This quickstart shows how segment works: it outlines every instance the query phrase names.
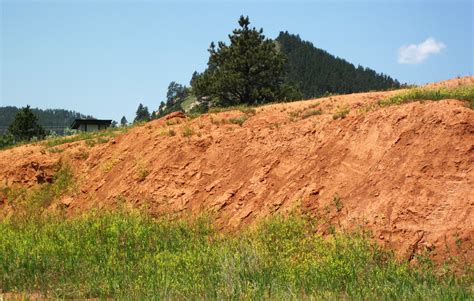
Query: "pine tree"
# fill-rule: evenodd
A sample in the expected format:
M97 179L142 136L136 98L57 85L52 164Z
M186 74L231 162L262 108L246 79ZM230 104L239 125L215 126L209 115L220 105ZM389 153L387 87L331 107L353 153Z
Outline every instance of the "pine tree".
M33 112L28 105L17 112L15 118L9 127L8 132L13 136L16 141L28 141L35 137L41 139L46 136L46 131L42 126L38 124L38 118Z
M128 121L124 115L121 119L120 124L122 126L126 126L128 125Z
M169 107L173 106L176 102L177 100L181 100L185 98L187 95L187 90L186 86L184 86L174 81L173 81L169 84L167 92L167 101L166 105Z
M288 91L288 89L282 90L283 78L283 67L285 60L284 56L279 53L274 42L264 37L262 29L250 28L250 22L248 17L241 16L238 23L241 28L235 29L229 37L231 43L227 45L223 42L219 42L217 47L212 41L209 50L210 55L207 69L201 74L193 74L192 83L193 91L198 98L211 97L218 100L218 105L254 104L268 102L282 98L282 91Z
M149 107L144 106L140 103L138 107L136 112L136 116L134 120L134 123L150 121L150 114L148 108Z

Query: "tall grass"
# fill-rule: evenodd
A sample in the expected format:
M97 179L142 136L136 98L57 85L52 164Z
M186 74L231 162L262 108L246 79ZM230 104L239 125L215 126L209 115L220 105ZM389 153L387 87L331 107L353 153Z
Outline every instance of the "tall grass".
M103 143L108 142L108 137L114 137L118 133L124 133L128 131L130 127L123 127L119 128L108 128L103 130L90 132L81 132L77 134L69 136L59 136L48 138L45 142L46 147L51 147L67 143L79 141L85 141L89 146L93 146L98 143Z
M131 128L139 124L135 124L127 127L112 128L108 128L103 130L91 132L78 132L77 134L65 136L49 136L43 140L21 141L14 143L9 139L13 139L5 136L0 136L0 150L8 149L23 145L30 144L42 144L49 148L67 143L79 141L85 141L87 145L92 147L97 144L108 142L110 138L114 137L120 133L125 133Z
M455 99L462 100L468 102L470 108L474 110L474 85L467 85L465 86L461 86L450 88L413 88L390 97L379 101L379 105L384 106L397 105L401 104L415 101L420 100L432 100Z
M381 249L369 241L364 234L336 234L330 238L323 238L315 233L312 222L300 217L275 217L251 229L244 230L238 234L223 234L214 230L204 218L191 222L152 219L136 213L113 213L91 214L71 219L48 217L41 219L8 219L0 223L0 292L36 292L45 297L62 298L189 299L325 299L458 300L472 298L472 276L455 276L451 273L437 274L437 270L427 263L414 267L396 261L392 254Z

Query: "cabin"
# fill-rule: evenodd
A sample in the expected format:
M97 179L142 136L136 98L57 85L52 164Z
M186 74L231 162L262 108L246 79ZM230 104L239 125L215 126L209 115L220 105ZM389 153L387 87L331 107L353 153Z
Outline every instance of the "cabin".
M85 132L89 132L102 130L107 128L111 126L112 120L89 119L75 119L72 123L70 127L72 129L73 129Z

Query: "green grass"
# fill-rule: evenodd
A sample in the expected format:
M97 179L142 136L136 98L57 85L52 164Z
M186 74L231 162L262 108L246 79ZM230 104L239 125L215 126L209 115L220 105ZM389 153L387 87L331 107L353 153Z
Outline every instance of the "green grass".
M103 130L91 132L79 132L78 134L66 136L58 136L48 137L44 140L25 141L21 141L14 144L3 143L0 141L0 150L4 150L12 148L23 145L32 144L42 144L49 148L67 143L79 141L85 141L86 145L90 147L95 146L94 145L108 142L110 138L115 137L119 133L126 133L129 129L138 125L142 125L143 123L136 124L126 127L110 128ZM5 139L0 137L0 140Z
M0 150L5 150L15 148L15 147L30 144L37 144L38 142L38 140L26 141L22 141L14 143L13 142L12 140L8 140L8 138L0 138L1 142L0 140Z
M191 94L185 98L181 104L181 108L185 111L188 112L190 108L193 103L197 100L196 96L195 96Z
M125 133L129 128L109 128L104 130L92 132L82 132L75 135L68 136L62 137L61 136L48 139L44 142L47 147L51 147L63 144L68 143L79 141L86 141L87 146L93 146L98 143L104 143L108 142L108 137L114 137L118 133Z
M446 99L456 99L466 101L471 109L474 109L474 85L467 85L451 88L413 88L390 97L379 101L379 106L384 106L397 105L416 101L421 100L434 100L434 101Z
M11 218L0 222L0 292L35 292L49 298L188 299L232 299L236 300L259 299L277 300L300 299L417 300L453 300L472 299L472 274L454 276L451 272L438 270L425 260L415 267L399 262L392 255L370 242L364 234L335 234L327 239L315 234L314 224L308 219L295 216L287 218L274 217L251 229L245 229L237 234L222 234L214 230L206 218L189 222L165 219L158 220L136 213L113 213L92 213L71 219L47 216L40 219Z
M231 118L229 118L228 121L233 124L237 124L241 126L248 120L248 116L246 115L242 115L237 117Z

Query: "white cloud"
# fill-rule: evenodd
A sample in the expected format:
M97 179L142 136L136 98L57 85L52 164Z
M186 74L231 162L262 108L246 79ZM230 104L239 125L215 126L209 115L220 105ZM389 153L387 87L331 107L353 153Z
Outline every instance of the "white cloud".
M415 44L405 45L399 48L398 53L398 63L403 64L417 64L422 62L430 55L439 53L443 48L446 48L446 45L444 43L437 41L433 38L428 38L423 42L417 45Z

